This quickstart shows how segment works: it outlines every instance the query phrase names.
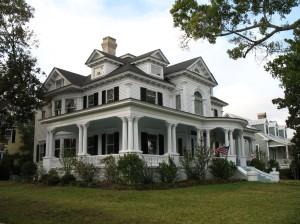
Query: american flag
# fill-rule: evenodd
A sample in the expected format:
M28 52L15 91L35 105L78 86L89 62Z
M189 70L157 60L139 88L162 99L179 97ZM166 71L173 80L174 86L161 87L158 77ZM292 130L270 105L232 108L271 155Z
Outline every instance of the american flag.
M215 149L215 154L218 155L221 153L225 155L228 155L229 147L230 146L224 147L226 146L222 146Z

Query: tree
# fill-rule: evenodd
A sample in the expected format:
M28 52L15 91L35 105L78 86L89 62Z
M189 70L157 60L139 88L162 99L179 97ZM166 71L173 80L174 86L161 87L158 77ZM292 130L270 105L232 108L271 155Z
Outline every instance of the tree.
M288 0L284 1L276 0L271 1L267 0L243 0L239 1L235 0L211 0L209 4L198 4L196 0L177 0L170 11L173 17L174 26L180 28L184 33L182 43L182 47L188 47L189 40L205 39L214 44L218 37L227 37L230 43L234 43L235 47L227 52L231 58L235 59L245 57L251 51L262 51L268 54L280 51L283 47L281 43L274 38L275 34L285 31L289 31L300 32L300 18L290 23L286 16L296 7L300 4L300 0Z
M25 0L1 0L0 7L0 126L2 129L6 126L12 126L15 122L26 123L32 120L34 113L34 111L42 106L43 96L42 84L39 82L38 76L41 72L37 65L37 59L32 57L30 50L32 46L37 46L37 40L36 40L33 32L26 25L33 16L34 9L25 2Z

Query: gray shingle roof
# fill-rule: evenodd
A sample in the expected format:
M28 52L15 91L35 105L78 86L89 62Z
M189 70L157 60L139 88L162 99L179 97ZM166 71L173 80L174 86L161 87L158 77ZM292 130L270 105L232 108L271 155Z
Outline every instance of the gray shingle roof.
M68 71L58 68L54 68L57 70L71 83L75 85L80 86L81 86L83 82L84 83L87 78L86 76L81 75Z
M196 57L198 58L191 59L174 65L169 66L164 69L164 74L167 75L171 73L172 73L184 70L186 69L198 60L201 57Z
M216 101L224 105L228 105L228 103L227 103L224 101L223 101L216 97L212 96L211 95L211 99Z
M151 51L147 53L143 54L129 60L127 60L131 63L139 60L145 58L149 57L155 52L159 50L160 49L156 49L156 50Z

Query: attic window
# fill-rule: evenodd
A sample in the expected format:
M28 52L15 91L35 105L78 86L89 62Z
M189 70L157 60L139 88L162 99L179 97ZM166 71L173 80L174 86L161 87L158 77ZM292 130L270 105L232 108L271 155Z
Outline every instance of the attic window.
M56 88L60 88L63 87L64 83L64 80L62 79L58 79L60 80L56 80L55 85L56 83Z
M194 70L196 73L200 73L199 69L195 68Z
M151 74L161 76L161 67L157 66L152 64L151 67Z

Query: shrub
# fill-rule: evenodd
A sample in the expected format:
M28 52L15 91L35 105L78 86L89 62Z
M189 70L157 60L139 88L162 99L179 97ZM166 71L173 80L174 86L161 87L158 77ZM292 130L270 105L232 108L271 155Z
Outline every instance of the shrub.
M23 179L28 180L32 180L34 176L35 176L37 172L37 168L36 164L32 161L28 161L24 163L23 163L21 167L21 172L20 174Z
M276 168L277 172L280 168L278 161L274 160L275 159L270 159L268 162L268 168L269 170L267 171L272 171L272 168Z
M76 179L74 175L70 173L66 173L61 177L60 182L62 185L68 185L76 181Z
M75 158L74 154L67 150L63 150L63 152L60 156L59 160L62 165L62 169L66 172L64 173L70 173L76 162L76 156Z
M180 163L185 172L186 175L188 180L193 179L198 179L198 176L196 172L195 165L194 157L191 152L187 151L186 151L180 159Z
M212 163L209 167L211 171L211 172L215 177L227 180L228 179L234 175L237 169L236 165L231 161L228 161L226 157L226 159L217 158L214 158L212 159Z
M142 183L145 184L150 184L155 183L156 175L156 169L152 168L153 167L148 166L147 162L144 161L144 163L142 175Z
M204 145L198 145L196 149L194 158L195 164L195 175L197 179L204 180L206 179L206 175L208 167L208 164L211 159L213 156L213 150L212 150L208 147L202 146Z
M265 171L266 165L263 161L257 158L255 158L250 161L250 166L252 166L262 171Z
M117 169L119 173L121 181L132 184L138 183L142 183L141 182L143 178L143 173L144 161L136 154L126 154L123 156L119 158Z
M292 174L291 169L281 169L279 170L280 180L283 179L293 179L293 175Z
M105 167L104 170L104 177L105 181L110 183L114 183L118 182L119 176L118 172L117 165L116 161L114 157L110 155L110 156L104 158L102 161L103 162Z
M179 169L176 165L173 159L169 156L168 161L168 163L164 161L161 164L160 162L158 169L157 167L157 172L160 180L163 182L167 183L171 183L177 180L178 178L178 173Z
M56 170L55 169L51 169L49 172L41 175L40 182L46 185L53 186L53 185L57 185L60 181L60 179Z
M79 160L74 163L74 171L79 180L81 180L88 183L93 181L93 180L98 172L99 172L99 168L94 165L95 164L84 162L83 160Z

